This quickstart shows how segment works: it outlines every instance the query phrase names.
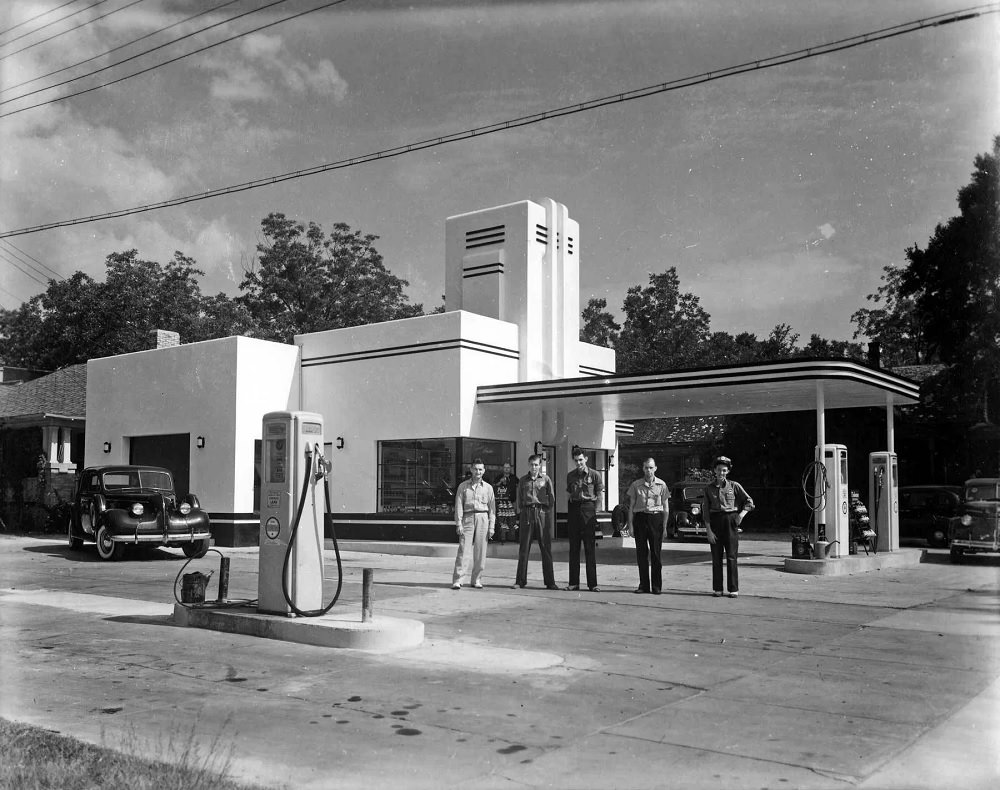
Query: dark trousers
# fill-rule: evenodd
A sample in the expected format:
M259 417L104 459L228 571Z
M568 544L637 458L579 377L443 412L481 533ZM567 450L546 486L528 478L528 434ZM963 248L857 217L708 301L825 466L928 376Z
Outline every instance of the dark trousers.
M713 576L713 592L723 592L722 572L723 552L726 556L726 574L727 588L730 593L739 591L738 576L738 526L735 512L712 512L710 516L710 525L716 539L715 543L710 545L712 558Z
M633 523L637 562L641 589L647 591L660 592L662 588L662 573L661 550L664 534L663 513L652 513L641 512L633 514Z
M585 554L587 586L592 588L597 586L596 549L596 536L597 520L595 503L590 501L569 502L568 528L569 542L569 586L580 586L580 545L582 541Z
M524 587L527 583L527 569L530 551L533 540L537 539L541 555L544 585L548 588L555 585L551 546L553 537L553 528L550 513L541 507L531 506L522 509L520 515L518 563L515 583Z

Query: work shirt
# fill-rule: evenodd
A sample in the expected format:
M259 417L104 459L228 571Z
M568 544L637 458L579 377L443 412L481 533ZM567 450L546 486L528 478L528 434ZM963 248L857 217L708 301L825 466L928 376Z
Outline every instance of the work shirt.
M539 474L535 479L529 474L521 478L518 485L516 504L518 512L527 507L537 506L547 510L553 508L555 501L554 488L550 478L544 474Z
M725 484L720 487L715 481L705 486L704 493L709 512L736 512L742 510L751 510L755 507L753 501L740 484L734 481L727 479Z
M496 510L494 490L491 485L484 480L475 485L471 479L464 481L459 485L456 493L455 512L456 526L461 527L464 515L470 517L475 513L489 513L489 528L493 529L495 521Z
M653 482L648 482L644 477L633 482L628 489L626 496L626 503L632 513L666 513L669 509L669 489L666 483L658 477L654 477Z
M570 503L576 503L587 501L597 502L602 496L604 489L603 479L598 471L588 468L585 472L575 469L567 475L567 489Z

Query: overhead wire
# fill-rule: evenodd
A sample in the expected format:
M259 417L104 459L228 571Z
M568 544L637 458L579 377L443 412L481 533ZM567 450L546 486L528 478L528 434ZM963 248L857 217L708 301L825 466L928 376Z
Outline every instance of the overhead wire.
M49 266L5 239L0 239L0 244L6 245L16 251L12 255L23 264L28 266L42 276L51 279L63 279L65 278ZM26 258L38 265L36 266L24 259Z
M0 250L0 260L5 261L30 279L43 286L48 286L47 282L38 278L35 274L23 268L16 262L7 256L4 250Z
M0 239L63 227L122 217L237 193L379 160L391 158L456 142L494 134L558 118L719 80L733 76L776 67L951 23L969 20L1000 11L1000 2L930 17L775 56L757 59L737 65L618 93L586 101L419 141L294 171L180 197L108 212L0 232Z
M146 0L133 0L130 3L72 27L54 34L48 37L32 43L13 52L0 56L1 61L32 48L48 42L86 26L97 22L105 18L145 1ZM1 47L6 44L0 44Z
M151 32L105 51L91 57L32 78L0 89L0 95L10 91L83 65L129 47L139 42L152 37L204 15L241 1L242 0L227 0L217 5L203 10ZM73 78L74 80L97 74L99 70ZM52 85L40 90L56 87L58 85ZM26 94L15 98L22 98L30 94ZM197 32L201 32L206 28L200 28ZM170 43L175 43L180 39L175 39Z
M89 93L124 81L238 39L251 34L348 1L349 0L333 0L320 6L290 15L284 18L267 23L175 57L132 73L89 88L0 114L0 118L6 117ZM241 13L225 21L214 24L194 33L179 37L178 41L204 31L285 2L288 0L275 0L270 3L257 9ZM173 41L153 48L144 53L123 60L117 65L177 42ZM40 89L12 99L2 100L0 104L4 104L46 89ZM102 68L92 73L106 70Z
M6 46L49 27L93 8L108 1L106 0L97 0L94 3L43 25L0 44L0 46Z
M37 14L27 19L15 24L10 27L0 31L0 36L4 35L18 28L35 21L49 14L59 10L69 5L73 4L77 0L69 0L52 9Z

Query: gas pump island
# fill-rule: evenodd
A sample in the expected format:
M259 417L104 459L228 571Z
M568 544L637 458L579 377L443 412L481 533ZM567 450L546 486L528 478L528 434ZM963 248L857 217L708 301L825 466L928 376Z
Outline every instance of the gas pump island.
M807 559L797 554L793 538L793 558L785 561L786 570L803 573L829 573L834 571L822 568L824 561L846 559L847 555L856 553L858 536L851 532L851 500L848 476L848 452L846 446L839 444L824 444L821 454L816 447L816 460L811 466L817 470L812 480L808 480L809 466L802 479L806 497L813 512L812 542ZM896 453L888 451L878 451L869 454L868 473L868 512L874 539L861 544L870 560L899 551L898 498L898 470ZM865 558L851 557L851 571L865 569L859 565Z
M325 527L330 506L327 479L332 466L323 455L323 415L299 411L282 411L265 414L262 421L262 460L257 601L192 604L176 603L173 619L182 625L322 646L376 650L417 646L423 641L424 627L421 621L387 617L363 618L359 601L356 615L342 613L343 604L336 614L328 614L340 598L343 582L343 568L335 534L333 540L337 566L337 590L328 603L323 602Z

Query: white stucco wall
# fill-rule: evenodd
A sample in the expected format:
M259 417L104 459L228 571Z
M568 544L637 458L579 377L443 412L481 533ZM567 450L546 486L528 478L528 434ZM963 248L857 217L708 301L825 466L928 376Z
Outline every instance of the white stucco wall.
M87 380L87 421L85 464L128 463L130 437L190 433L190 489L197 494L206 510L230 513L251 511L253 490L253 441L260 437L261 418L267 411L289 409L297 402L297 347L240 337L228 338L163 348L89 361ZM203 450L195 446L197 435L206 438ZM104 442L111 442L111 453L103 452Z
M477 386L517 380L518 346L516 325L464 311L456 311L402 320L297 336L295 342L301 347L302 367L301 409L323 414L325 441L334 444L331 452L334 469L330 488L336 512L376 512L377 442L387 440L473 436L484 438L510 439L508 425L473 426ZM343 449L337 449L338 437L343 439Z

